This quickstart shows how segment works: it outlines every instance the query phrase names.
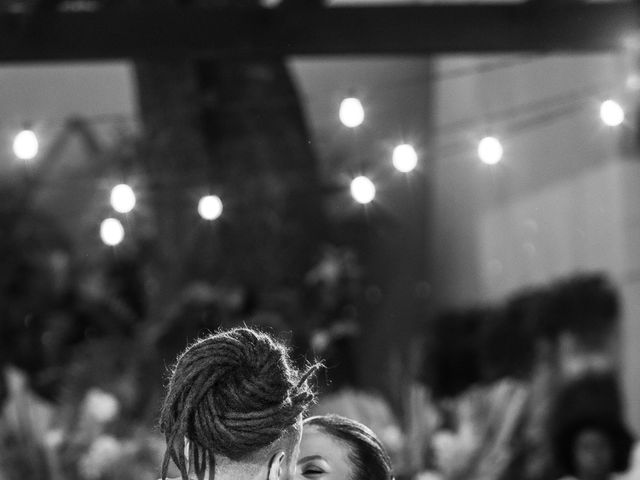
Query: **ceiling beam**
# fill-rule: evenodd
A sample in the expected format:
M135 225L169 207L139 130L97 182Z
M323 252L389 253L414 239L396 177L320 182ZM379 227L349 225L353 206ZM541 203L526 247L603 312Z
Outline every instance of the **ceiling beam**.
M83 13L47 12L29 19L18 13L0 13L0 61L40 61L143 58L155 58L171 56L221 56L258 57L272 55L360 55L379 54L402 55L448 53L529 53L610 51L620 48L625 37L639 28L639 17L636 2L618 2L602 3L558 2L557 6L548 3L447 5L302 9L216 8L183 8L144 10L109 9Z

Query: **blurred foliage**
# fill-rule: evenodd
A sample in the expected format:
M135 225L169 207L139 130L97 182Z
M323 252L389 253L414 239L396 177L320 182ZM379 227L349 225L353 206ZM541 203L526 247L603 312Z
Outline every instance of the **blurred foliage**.
M18 186L2 184L0 188L0 222L3 226L0 236L0 256L3 260L3 267L0 271L0 360L0 366L9 362L34 375L41 371L47 360L43 340L48 316L60 308L65 296L64 262L68 253L68 246L63 234L57 227L53 219L41 212L33 211L29 208L28 198Z

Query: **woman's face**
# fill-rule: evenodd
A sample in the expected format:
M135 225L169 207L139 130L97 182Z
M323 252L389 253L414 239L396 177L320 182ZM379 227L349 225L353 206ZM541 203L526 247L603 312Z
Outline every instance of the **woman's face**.
M296 480L348 480L352 478L351 471L351 463L348 457L350 448L320 428L313 425L304 426L300 448L299 460L297 464L296 475Z

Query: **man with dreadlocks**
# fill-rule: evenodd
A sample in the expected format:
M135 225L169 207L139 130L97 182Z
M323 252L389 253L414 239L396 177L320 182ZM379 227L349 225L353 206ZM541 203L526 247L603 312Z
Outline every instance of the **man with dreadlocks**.
M306 381L317 367L311 367L303 375L292 365L285 347L267 334L246 328L238 328L208 336L196 342L180 355L171 377L161 413L160 427L166 438L167 446L162 467L162 480L166 479L170 460L178 467L182 480L188 480L191 474L201 480L287 480L293 475L300 438L302 415L315 397Z

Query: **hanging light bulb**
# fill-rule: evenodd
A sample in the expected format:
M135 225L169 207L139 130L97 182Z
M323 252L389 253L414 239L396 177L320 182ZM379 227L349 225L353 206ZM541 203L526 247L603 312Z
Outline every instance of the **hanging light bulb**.
M393 154L392 161L395 168L400 172L407 173L415 169L417 165L418 159L415 149L410 144L402 144L395 147Z
M223 209L223 205L221 200L218 196L214 195L208 195L201 198L198 205L198 212L203 219L208 220L214 220L220 217L222 213Z
M119 184L114 187L111 192L110 201L113 208L120 213L129 213L135 206L136 202L136 198L135 194L130 186L126 184Z
M376 189L374 184L368 177L364 176L359 176L352 180L350 187L352 197L359 203L363 204L367 204L371 202L375 197L376 193Z
M112 218L107 218L101 223L100 228L100 236L103 242L107 245L111 246L115 246L122 242L125 233L123 227L121 223L118 219Z
M354 128L362 124L364 120L364 109L359 99L352 97L342 99L339 110L339 117L341 122L346 126L350 128Z
M22 160L32 160L37 155L39 148L38 140L36 134L30 129L24 129L15 136L13 143L13 150L16 157Z
M500 142L497 138L493 137L485 137L479 142L478 149L478 156L482 162L488 165L494 165L501 161L503 154L503 148Z
M619 125L623 123L625 116L624 110L622 108L616 101L609 99L601 103L600 111L600 115L603 122L608 126L614 127Z

